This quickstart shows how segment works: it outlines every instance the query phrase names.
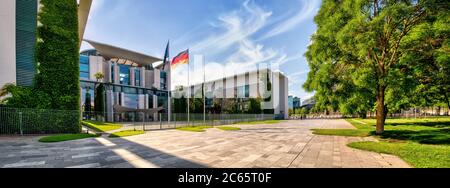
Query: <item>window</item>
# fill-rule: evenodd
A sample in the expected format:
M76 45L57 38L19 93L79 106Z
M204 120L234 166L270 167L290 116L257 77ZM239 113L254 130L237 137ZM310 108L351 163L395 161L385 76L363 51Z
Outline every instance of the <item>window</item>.
M148 90L147 89L148 99L148 104L149 108L153 108L153 97L154 93L152 91Z
M135 74L135 86L141 86L141 81L140 83L141 78L140 69L137 68L134 70Z
M115 67L114 63L111 63L111 83L115 83L115 76L114 65Z
M89 78L89 73L84 72L80 72L80 77L81 79L85 79L88 80Z
M119 65L119 70L120 84L125 85L130 85L130 66L126 65Z
M160 76L160 89L162 90L166 90L167 88L167 82L166 84L167 78L167 73L163 71L161 71Z
M244 85L246 86L241 86L237 87L237 97L240 98L249 98L250 94L249 89L249 85Z
M245 97L245 98L249 98L250 96L250 90L249 92L250 88L249 85L246 85L245 88L245 93L244 91Z
M80 79L90 80L89 79L90 76L89 71L89 57L87 56L81 55L80 58Z
M123 106L128 108L137 109L139 108L139 99L137 94L129 94L125 93L123 94L124 96L124 101Z

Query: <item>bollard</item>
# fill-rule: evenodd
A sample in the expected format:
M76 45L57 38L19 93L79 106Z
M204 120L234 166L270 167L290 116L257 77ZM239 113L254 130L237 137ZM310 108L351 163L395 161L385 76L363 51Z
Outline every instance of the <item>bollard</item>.
M160 112L159 116L160 124L160 130L162 130L162 114Z

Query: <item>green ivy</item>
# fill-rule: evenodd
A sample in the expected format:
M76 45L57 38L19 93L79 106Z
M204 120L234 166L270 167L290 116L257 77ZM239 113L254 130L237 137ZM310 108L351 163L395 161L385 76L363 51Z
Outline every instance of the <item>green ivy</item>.
M76 0L42 0L39 2L43 5L42 10L39 14L39 20L42 25L38 27L38 34L37 53L38 73L36 77L36 88L52 97L52 100L48 107L49 109L68 110L80 110L79 63L79 42L78 29L77 4Z
M36 110L29 113L37 113L29 124L33 128L32 133L76 133L81 131L80 120L80 97L79 74L79 54L78 11L77 0L40 0L41 8L38 16L39 24L37 31L37 42L35 52L37 72L33 86L31 88L8 85L1 89L12 96L5 99L7 107L26 109L36 109ZM63 110L56 113L43 113L37 109L42 109Z

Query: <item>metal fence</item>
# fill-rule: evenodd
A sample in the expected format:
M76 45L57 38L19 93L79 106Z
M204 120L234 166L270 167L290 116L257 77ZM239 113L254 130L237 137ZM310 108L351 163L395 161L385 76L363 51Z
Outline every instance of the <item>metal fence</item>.
M101 122L106 122L122 124L130 129L143 130L147 131L151 130L172 129L181 127L204 126L212 126L229 125L237 123L251 122L255 121L272 120L277 118L277 115L269 114L202 114L172 113L169 118L169 114L147 114L140 112L136 112L116 113L112 114L113 118L113 121L107 121L107 115L103 115L102 113L95 113L92 112L88 113L83 113L83 119Z
M47 110L39 109L24 109L10 108L0 107L0 135L14 135L18 134L22 135L29 134L45 134L68 133L75 133L80 131L80 112L78 111Z
M426 107L422 108L413 108L409 110L401 110L400 112L396 113L389 113L387 114L387 118L425 118L442 117L446 117L450 116L450 109L446 108L432 107ZM362 118L358 115L343 115L339 113L331 113L327 115L326 114L316 113L313 113L309 114L290 114L289 119L299 120L302 119L330 119L351 118ZM376 112L368 112L365 118L376 118Z

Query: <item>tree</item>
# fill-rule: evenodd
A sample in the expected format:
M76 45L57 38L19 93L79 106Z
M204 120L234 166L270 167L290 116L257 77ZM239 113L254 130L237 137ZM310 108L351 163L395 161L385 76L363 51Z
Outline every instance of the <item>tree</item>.
M450 109L450 76L450 38L450 11L441 11L434 16L430 16L427 20L412 30L410 35L406 37L403 45L408 46L415 46L405 53L403 58L404 64L409 65L413 71L417 82L419 85L416 89L414 102L417 106L445 104Z
M250 98L249 101L249 106L247 112L249 114L261 114L262 110L261 105L261 99L259 98Z
M364 102L365 109L372 104L370 100L375 99L377 116L376 133L380 134L384 132L384 125L388 109L386 97L387 93L396 94L394 90L400 88L410 90L415 87L405 83L412 77L410 70L405 68L401 63L405 53L415 47L404 45L405 40L416 27L440 10L448 11L448 1L426 1L404 0L393 1L389 0L353 0L343 1L325 0L315 20L318 26L318 31L312 36L312 43L308 48L306 55L311 70L308 75L308 79L304 86L308 90L316 90L316 99L319 105L323 104L334 107L339 105L339 94L335 92L341 87L350 86L358 86L349 90L342 89L344 95L355 96ZM325 76L331 73L327 79ZM358 81L365 81L359 84ZM326 100L320 98L327 98Z
M84 111L88 113L88 116L90 116L90 112L92 111L91 100L91 95L89 90L88 90L85 95Z
M102 72L98 72L94 75L97 81L98 82L99 82L104 78L104 74Z
M98 113L103 114L103 113L105 109L105 87L103 83L100 83L96 88L95 92L94 105L94 111Z

